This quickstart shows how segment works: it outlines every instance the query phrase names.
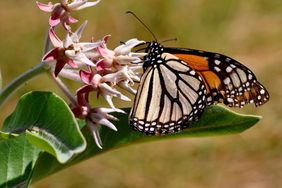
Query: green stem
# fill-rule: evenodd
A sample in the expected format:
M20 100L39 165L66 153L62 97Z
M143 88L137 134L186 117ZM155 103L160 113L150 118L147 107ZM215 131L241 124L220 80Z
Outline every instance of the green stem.
M24 73L18 77L10 83L5 88L0 91L0 106L7 100L10 95L14 92L22 85L26 82L30 80L36 76L46 71L46 69L45 64L41 62L41 63Z
M63 82L62 80L54 75L54 73L50 73L52 78L55 82L59 88L66 96L72 104L72 105L76 106L78 105L77 102L76 98L74 96L68 88Z

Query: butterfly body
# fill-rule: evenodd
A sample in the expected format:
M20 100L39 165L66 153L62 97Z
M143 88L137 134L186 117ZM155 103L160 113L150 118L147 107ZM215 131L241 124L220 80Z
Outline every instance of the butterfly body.
M265 88L257 81L255 76L248 68L231 58L220 54L184 48L174 48L164 47L157 42L151 42L146 49L147 54L144 58L143 73L137 93L135 97L134 105L131 111L129 119L130 124L137 130L148 134L157 135L178 132L188 127L190 122L198 119L206 106L213 104L217 102L222 102L231 107L242 107L246 104L254 102L256 106L264 104L270 98Z

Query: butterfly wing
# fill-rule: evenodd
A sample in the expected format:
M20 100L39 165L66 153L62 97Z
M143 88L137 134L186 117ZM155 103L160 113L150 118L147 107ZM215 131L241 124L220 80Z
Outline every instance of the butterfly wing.
M190 68L188 64L180 60L176 56L166 53L161 54L162 63L156 64L147 68L142 76L138 90L135 98L134 105L131 111L129 120L131 125L133 125L138 131L156 135L177 132L187 127L189 122L197 119L206 105L206 91L204 83L200 75L194 70Z
M183 48L165 48L165 51L173 54L181 60L185 62L192 68L201 76L205 83L208 92L207 97L207 101L209 105L215 102L224 102L226 105L238 107L242 107L246 104L253 103L257 106L261 105L265 103L269 100L269 95L267 91L262 84L258 82L253 72L249 69L237 61L231 58L224 55L215 53Z

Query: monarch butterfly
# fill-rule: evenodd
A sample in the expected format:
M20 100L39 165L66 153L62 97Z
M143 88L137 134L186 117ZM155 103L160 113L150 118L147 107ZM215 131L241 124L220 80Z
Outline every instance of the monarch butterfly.
M257 106L264 104L269 100L269 94L263 85L258 82L253 72L245 66L231 58L221 54L186 48L175 48L165 47L158 43L155 36L147 26L132 12L127 12L134 15L151 33L156 40L152 42L147 42L148 46L144 49L147 54L144 58L143 67L143 72L140 82L129 117L129 123L137 130L144 133L154 135L173 133L181 131L189 126L189 122L197 120L206 106L219 102L222 102L231 107L242 107L246 104L253 103Z
M137 131L155 135L178 132L183 129L188 127L189 122L197 120L206 106L213 104L217 102L222 102L231 107L242 107L246 104L253 103L257 106L261 105L269 100L269 95L266 89L257 80L253 72L249 69L235 60L231 58L221 54L185 48L174 48L164 47L157 42L150 42L145 51L148 54L144 57L143 74L135 98L133 107L130 114L129 121Z

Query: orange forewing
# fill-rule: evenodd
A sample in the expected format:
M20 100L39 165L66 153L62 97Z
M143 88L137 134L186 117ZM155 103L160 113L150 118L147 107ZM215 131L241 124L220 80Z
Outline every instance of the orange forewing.
M176 56L180 59L188 64L189 66L190 67L195 70L200 71L205 71L209 70L208 60L203 57L195 55L179 54L173 54Z
M213 72L209 69L209 65L207 59L203 57L195 55L179 54L173 54L183 61L190 67L196 71L197 71L200 76L202 77L207 89L208 93L209 93L211 89L215 89L219 91L220 91L221 85L221 81L219 77Z
M208 87L212 89L214 88L219 89L221 86L221 81L217 75L211 71L203 71L201 72L200 70L200 75L204 78L203 80L210 86Z

